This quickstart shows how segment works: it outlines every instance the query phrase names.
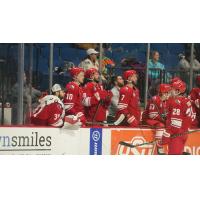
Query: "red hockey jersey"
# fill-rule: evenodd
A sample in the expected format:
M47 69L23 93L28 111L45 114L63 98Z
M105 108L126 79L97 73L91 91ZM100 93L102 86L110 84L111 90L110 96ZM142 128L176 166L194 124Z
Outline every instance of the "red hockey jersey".
M75 115L79 118L82 123L85 123L84 108L82 103L83 99L83 91L82 87L81 87L75 82L69 82L66 86L66 91L63 103L64 103L65 107L65 114L68 115Z
M195 121L194 119L192 123L194 127L199 127L200 125L200 88L193 88L190 93L189 96L189 97L191 100L193 109L196 114L196 118Z
M195 101L196 99L200 99L200 88L193 88L190 93L189 95L191 99L191 100Z
M87 121L91 122L94 121L99 122L106 121L107 115L108 106L109 106L111 101L112 95L112 93L108 91L104 90L102 85L98 83L94 82L89 82L85 85L84 90L84 101L83 101L85 108L85 114Z
M143 121L147 122L148 119L155 120L159 122L165 122L165 118L167 113L167 101L162 101L160 97L160 96L157 95L157 96L152 97L152 99L150 99L144 112L143 113Z
M188 98L181 96L179 97L174 97L176 98L171 97L168 101L168 111L166 123L166 132L170 133L171 134L183 133L187 131L191 126L192 118L193 120L194 115L191 102Z
M64 105L61 100L57 97L53 95L47 95L40 100L40 104L35 110L32 115L31 119L31 123L32 123L39 126L48 126L61 127L63 124L63 122L65 114L64 109Z
M130 125L129 121L136 121L135 122L134 124L137 126L140 122L141 115L140 104L139 90L135 87L132 88L128 86L125 86L120 89L120 96L118 106L117 118L122 114L124 114L126 117L126 123L127 121ZM128 115L129 117L130 115L130 120L129 119Z

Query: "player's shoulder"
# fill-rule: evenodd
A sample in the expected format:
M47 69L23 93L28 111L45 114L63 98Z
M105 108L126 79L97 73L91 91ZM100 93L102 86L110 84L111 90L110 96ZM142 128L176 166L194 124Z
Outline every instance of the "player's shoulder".
M191 106L191 101L188 97L182 96L178 96L180 97L176 97L174 100L174 103L181 105L184 107L185 105L190 106Z
M93 88L95 86L93 82L87 82L84 87L87 88Z
M67 91L68 90L72 90L75 89L75 85L74 87L73 82L69 82L66 86Z
M174 103L175 102L175 98L173 97L169 97L166 102L168 106L169 105L170 105Z
M61 100L56 96L54 95L48 95L46 96L41 99L41 103L43 104L43 102L46 106L51 105L55 103L62 104Z
M183 105L187 104L185 105L190 106L192 105L190 98L186 97L182 97L182 99Z
M49 105L49 109L53 111L57 110L61 110L65 108L64 107L63 103L59 100L55 100L55 102Z
M72 81L73 82L69 82L66 86L66 90L67 89L73 90L79 88L79 85Z
M94 82L92 81L90 81L86 83L85 86L93 86L94 84Z
M54 95L47 95L40 100L41 101L53 101L57 99L58 97Z
M132 91L130 87L126 86L124 86L120 89L120 93L128 93Z
M152 101L155 102L159 102L161 100L159 96L157 95L156 95L152 97Z

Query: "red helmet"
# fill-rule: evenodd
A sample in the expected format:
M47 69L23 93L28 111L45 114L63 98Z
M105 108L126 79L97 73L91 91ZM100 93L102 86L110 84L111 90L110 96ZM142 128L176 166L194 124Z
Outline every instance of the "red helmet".
M77 75L81 72L85 72L84 71L82 68L78 67L74 67L69 71L72 77L76 76Z
M95 68L91 68L87 70L86 69L85 76L86 78L90 78L92 74L96 73L97 72L98 74L98 70Z
M125 80L128 80L128 76L129 77L133 75L138 73L134 70L128 70L124 72L123 76Z
M197 74L196 79L196 85L200 85L200 74Z
M172 88L173 88L180 91L182 93L184 93L186 89L186 85L183 81L179 80L177 81L172 83Z
M160 84L158 90L159 93L166 93L170 91L171 89L171 85L167 84Z
M174 77L173 79L172 77L171 83L175 82L182 79L179 78L181 77Z

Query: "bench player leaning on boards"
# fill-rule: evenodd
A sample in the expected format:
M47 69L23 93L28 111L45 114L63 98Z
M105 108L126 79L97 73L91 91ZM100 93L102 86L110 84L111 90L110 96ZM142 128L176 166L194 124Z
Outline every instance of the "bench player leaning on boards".
M167 102L170 95L171 90L171 86L168 84L160 84L158 88L158 94L155 96L154 96L149 100L145 110L142 117L143 118L143 122L152 127L156 129L155 136L155 140L160 141L164 132L165 124L166 120L167 108ZM157 153L160 154L164 154L163 148L162 145L161 146L159 142L157 144Z
M140 106L140 102L139 91L136 86L138 78L137 74L135 70L128 70L124 72L123 77L125 82L125 86L120 89L120 95L119 99L117 115L116 116L116 121L113 123L116 125L124 125L132 127L137 127L140 123L141 113Z
M86 83L84 87L84 98L83 103L85 110L85 115L88 122L106 122L107 117L108 113L108 108L110 104L112 96L112 93L109 91L104 90L103 86L99 82L99 74L98 70L94 68L87 69L85 73Z
M166 130L163 135L161 144L168 144L168 154L171 155L179 155L183 154L184 146L187 140L187 134L179 137L173 137L174 134L181 134L187 132L191 126L192 121L195 116L192 107L190 99L184 96L184 92L186 91L186 85L183 81L179 80L177 81L172 83L172 89L171 96L168 101L168 111L166 123Z
M81 86L82 83L83 85L84 79L84 71L83 69L78 67L75 67L70 70L70 72L71 76L73 80L73 81L68 83L66 86L66 91L64 99L65 111L66 116L68 115L72 115L76 117L82 124L82 126L85 126L86 120L84 113L84 108L82 104L83 98L83 90Z
M31 123L33 123L35 125L41 126L45 126L62 127L63 125L63 120L65 115L64 110L64 106L62 100L64 96L64 92L59 84L55 84L51 89L53 94L51 95L47 95L40 99L40 103L36 109L35 109L31 118Z

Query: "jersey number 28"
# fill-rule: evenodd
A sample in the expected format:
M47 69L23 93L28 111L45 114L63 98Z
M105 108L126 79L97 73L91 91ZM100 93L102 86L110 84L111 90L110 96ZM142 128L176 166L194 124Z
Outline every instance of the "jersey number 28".
M180 109L178 109L174 108L173 111L173 115L180 115Z

